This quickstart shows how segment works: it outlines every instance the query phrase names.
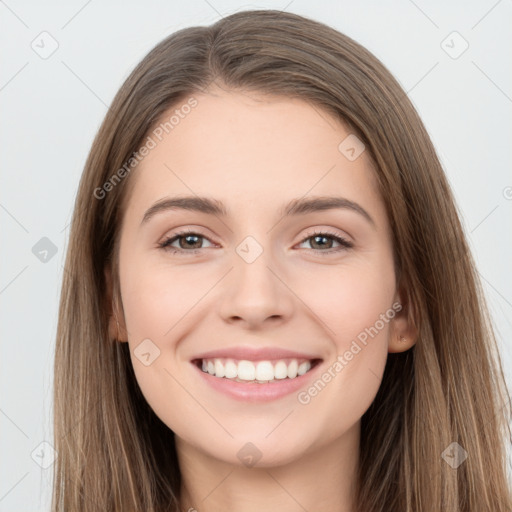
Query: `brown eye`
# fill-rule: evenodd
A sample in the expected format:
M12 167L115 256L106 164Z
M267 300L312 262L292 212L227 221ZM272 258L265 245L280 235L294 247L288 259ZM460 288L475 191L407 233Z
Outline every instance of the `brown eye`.
M311 249L317 252L332 254L353 247L352 243L335 233L323 232L316 232L303 239L302 243L310 241ZM333 243L337 243L342 247L331 250L333 246Z
M198 233L190 231L184 231L176 234L166 239L158 245L159 247L165 250L169 250L174 253L185 253L187 252L194 253L203 248L202 245L207 238ZM178 247L171 245L178 241Z

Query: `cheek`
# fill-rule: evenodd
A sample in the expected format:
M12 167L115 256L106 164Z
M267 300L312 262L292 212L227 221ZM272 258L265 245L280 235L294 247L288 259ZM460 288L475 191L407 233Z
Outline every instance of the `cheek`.
M333 269L325 270L325 278L318 274L301 289L302 299L320 320L326 334L326 338L331 342L331 355L320 383L303 397L305 404L309 397L319 410L337 409L341 407L344 411L351 411L355 414L353 419L363 414L374 398L378 390L387 359L390 323L396 312L392 308L395 289L392 259L383 258L370 264L363 261Z
M182 318L186 317L201 300L205 294L214 284L217 278L212 270L198 271L191 271L179 266L172 266L160 261L155 263L147 261L142 264L135 266L123 276L123 304L128 331L133 341L148 337L162 342L169 339L169 332Z
M387 333L389 326L389 321L382 325L381 316L389 312L395 292L394 277L392 263L381 260L373 265L363 261L317 270L314 276L301 284L300 288L296 288L297 292L317 318L321 319L328 336L335 341L338 351L344 351L347 343L378 322L379 331Z
M125 274L121 276L123 284L122 295L126 323L128 331L131 360L137 382L143 395L153 411L170 428L179 430L183 427L181 418L200 414L194 407L194 402L182 386L185 381L183 365L177 361L177 346L183 330L190 328L189 321L193 319L194 305L198 303L207 290L206 286L208 282L200 284L200 277L191 272L185 272L177 267L172 268L161 261L150 263L149 259L143 263L127 268Z

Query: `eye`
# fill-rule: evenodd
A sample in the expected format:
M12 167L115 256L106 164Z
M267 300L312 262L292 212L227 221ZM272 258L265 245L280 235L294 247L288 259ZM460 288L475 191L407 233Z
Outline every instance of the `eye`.
M336 253L353 247L353 243L349 241L337 234L324 231L316 231L311 234L302 241L301 244L311 240L312 250L316 250L316 252L320 252L324 255ZM333 250L325 250L325 248L330 249L333 242L329 243L329 239L333 240L341 246L340 248ZM324 249L319 250L313 246L316 246Z
M195 254L201 251L203 241L208 239L199 233L188 230L184 230L173 235L167 238L158 244L159 248L169 251L173 254L179 254L183 255L186 253ZM349 241L337 234L324 231L315 231L299 243L302 244L311 240L313 245L312 250L323 255L337 253L353 247L353 243ZM332 241L329 243L329 238L340 245L340 247L334 250L328 250L332 248ZM178 241L178 247L172 245Z
M170 251L174 254L179 253L186 253L186 252L194 254L204 247L201 247L203 240L209 240L201 234L191 231L185 231L187 230L176 233L158 244L160 248ZM178 241L179 247L173 246L173 244Z

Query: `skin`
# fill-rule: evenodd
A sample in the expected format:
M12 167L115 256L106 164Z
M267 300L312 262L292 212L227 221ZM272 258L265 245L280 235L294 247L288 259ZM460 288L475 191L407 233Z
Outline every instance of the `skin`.
M395 281L390 226L367 152L350 162L337 148L350 131L327 113L300 100L214 88L206 94L194 94L199 104L147 155L130 178L135 180L123 219L120 250L121 315L114 307L110 325L112 337L129 344L136 377L144 396L159 418L175 432L182 479L183 510L212 511L352 511L359 453L360 421L379 389L388 353L408 350L417 337L403 310L394 316L308 404L299 403L296 393L266 403L236 401L207 386L190 361L194 356L213 348L275 346L319 355L323 360L319 376L347 351L356 337L401 299ZM231 214L226 218L184 210L165 210L141 226L145 211L163 197L181 195L209 196L223 202ZM293 198L340 195L361 205L373 218L375 226L357 212L346 209L326 210L288 218L279 215L280 208ZM264 252L250 264L235 252L246 236L253 236ZM146 338L159 348L161 354L147 367L134 354L134 349ZM185 227L205 238L176 240L172 245L185 251L180 256L157 245ZM236 454L248 442L252 442L262 455L252 468L243 464ZM326 230L353 242L353 247L345 250L331 237L316 245L313 232ZM200 247L199 254L191 254L193 247Z

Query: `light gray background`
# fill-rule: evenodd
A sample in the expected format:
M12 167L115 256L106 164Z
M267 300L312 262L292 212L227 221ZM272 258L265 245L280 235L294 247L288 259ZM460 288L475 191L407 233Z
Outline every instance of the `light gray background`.
M354 38L375 54L399 80L420 113L438 151L454 191L483 282L499 338L508 382L512 385L512 274L509 267L512 260L512 176L510 171L512 132L512 70L510 52L512 45L512 2L508 0L455 1L393 0L378 2L284 0L247 4L230 0L213 0L129 2L114 1L22 2L0 0L0 38L2 61L0 72L1 146L1 178L0 201L1 239L0 296L1 311L0 486L0 511L49 510L51 471L36 464L40 443L51 440L52 367L60 289L70 219L76 188L93 138L116 91L132 69L155 44L174 31L187 26L209 24L230 13L251 8L274 8L305 15L326 23ZM44 263L31 250L44 236L51 240L58 252ZM30 46L47 53L53 43L45 31L59 44L55 52L45 60ZM469 48L458 56L466 40Z

